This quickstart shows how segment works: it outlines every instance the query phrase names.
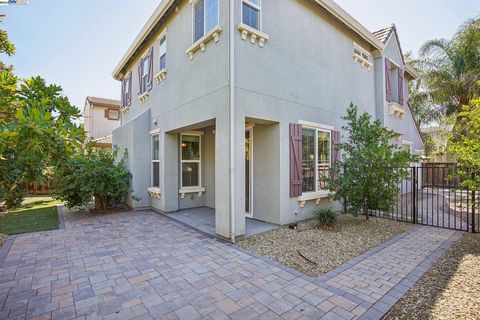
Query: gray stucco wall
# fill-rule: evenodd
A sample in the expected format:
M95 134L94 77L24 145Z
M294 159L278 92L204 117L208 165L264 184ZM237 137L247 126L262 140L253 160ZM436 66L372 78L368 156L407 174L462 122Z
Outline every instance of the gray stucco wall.
M374 49L311 1L307 0L262 0L263 30L270 38L263 48L241 39L239 32L235 32L235 103L234 144L230 147L229 108L229 14L228 1L220 1L220 24L223 29L218 43L208 42L205 52L197 52L192 62L184 52L192 43L192 8L186 0L179 5L179 9L165 23L167 29L167 79L159 84L155 83L147 101L141 104L136 95L138 89L137 58L129 68L133 71L132 104L128 113L122 117L122 127L114 131L114 143L132 151L129 160L135 192L142 197L142 202L133 205L140 207L151 206L158 210L169 212L189 207L206 206L216 208L216 233L228 237L230 233L230 180L229 147L234 148L235 204L237 234L244 234L245 176L245 121L254 122L253 203L254 218L280 224L284 224L311 217L316 205L312 200L301 209L297 198L289 198L289 123L297 123L301 120L332 126L336 130L341 130L346 109L351 102L358 105L360 111L366 111L379 118L388 126L405 131L405 139L415 143L414 148L420 148L414 127L408 117L399 124L389 118L384 99L383 57L377 52L374 68L370 71L353 61L353 41L368 50ZM202 179L206 192L202 198L188 196L184 199L179 199L179 133L193 130L203 130ZM160 129L160 188L162 193L160 200L150 200L146 192L150 183L150 141L149 130ZM158 35L166 28L162 27L144 49L154 46L154 73L158 72ZM241 1L235 1L235 26L240 22ZM393 48L387 48L384 54L398 59L399 53ZM324 198L319 206L339 207ZM302 17L290 24L291 17Z
M150 110L146 110L145 112L139 115L132 121L118 128L113 131L113 146L119 147L120 157L126 149L128 153L127 164L127 168L133 175L131 186L135 195L142 199L139 201L133 201L130 196L128 200L128 204L135 209L150 207L149 196L147 190L150 185L150 137L145 128L149 126L150 120Z
M338 131L343 123L341 119L351 101L358 105L360 110L375 114L375 80L374 71L369 71L353 61L353 41L370 50L368 45L329 16L310 1L298 0L286 0L282 1L262 1L263 31L271 37L263 48L241 39L239 33L235 39L236 59L235 69L236 75L236 108L241 109L246 117L267 120L278 123L275 127L278 137L274 137L273 131L254 128L254 181L254 185L261 184L255 189L254 204L254 218L284 224L311 217L316 202L307 202L305 208L301 209L297 198L289 198L289 123L297 123L301 120L332 126ZM270 143L271 155L255 146L260 143L267 147ZM293 23L283 23L292 17L302 17ZM269 161L259 165L259 157ZM329 200L323 200L321 204L330 205ZM278 158L275 144L278 140Z

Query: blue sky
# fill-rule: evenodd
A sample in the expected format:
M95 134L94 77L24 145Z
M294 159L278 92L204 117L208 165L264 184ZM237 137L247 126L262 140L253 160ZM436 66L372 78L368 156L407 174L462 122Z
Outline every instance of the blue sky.
M6 14L2 28L7 30L17 49L17 53L13 58L0 57L5 61L14 65L17 74L22 77L41 75L49 82L61 85L73 104L82 109L86 95L99 96L109 98L119 98L121 85L110 76L113 69L157 5L161 0L30 0L28 6L12 6L0 7L0 13ZM459 25L467 19L480 14L480 3L476 0L395 0L335 0L347 11L372 32L394 22L397 26L403 50L411 50L417 52L422 43L433 38L448 38L452 36Z

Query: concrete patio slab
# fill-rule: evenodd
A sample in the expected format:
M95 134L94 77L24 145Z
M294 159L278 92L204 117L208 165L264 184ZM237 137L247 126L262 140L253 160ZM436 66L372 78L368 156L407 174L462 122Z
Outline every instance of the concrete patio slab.
M199 208L185 209L177 212L165 214L169 217L181 222L201 231L212 236L216 236L215 227L215 209L204 207ZM246 233L243 238L246 238L272 230L280 226L253 219L246 218Z

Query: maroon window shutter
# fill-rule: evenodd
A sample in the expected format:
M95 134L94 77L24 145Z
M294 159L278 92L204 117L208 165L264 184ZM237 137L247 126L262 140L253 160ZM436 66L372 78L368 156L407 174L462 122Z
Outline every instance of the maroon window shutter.
M340 168L336 167L341 164L339 163L341 160L341 155L339 147L340 142L341 138L341 135L339 131L332 131L331 135L332 137L332 164L334 168L334 174L333 178L335 181L338 177L339 172L340 174Z
M403 106L404 104L404 70L399 68L398 71L398 88L399 104Z
M293 124L293 122L290 126L290 197L296 197L301 196L302 192L302 128L300 124Z
M332 131L332 164L335 165L336 165L337 162L341 160L340 157L340 153L339 146L338 146L340 143L340 132L338 131Z
M153 86L153 47L151 47L149 51L148 60L149 65L149 69L147 85L147 90L152 90Z
M389 102L393 101L392 100L392 87L391 82L392 84L391 67L391 62L387 57L385 60L385 67L386 87L386 100Z
M141 59L138 66L138 73L139 85L138 94L142 94L143 93L142 88L143 87L142 84L142 65L143 59Z
M128 87L129 85L128 92L126 98L127 107L131 105L132 87L132 71L129 72L128 81Z
M109 116L109 111L110 110L106 109L105 108L104 113L105 118L108 118Z
M121 81L121 106L124 107L126 106L125 93L125 79Z

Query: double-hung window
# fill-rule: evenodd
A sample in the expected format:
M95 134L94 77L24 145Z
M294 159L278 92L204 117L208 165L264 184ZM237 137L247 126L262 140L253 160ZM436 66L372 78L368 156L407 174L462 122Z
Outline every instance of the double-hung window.
M141 92L143 93L147 91L147 86L149 74L149 59L147 58L143 58L141 62L141 73L142 71L141 78Z
M216 26L218 25L219 19L219 4L218 0L198 0L194 5L194 42L198 41L201 38Z
M151 136L151 173L152 173L151 180L151 186L154 187L158 188L160 185L160 173L159 146L159 135L157 134Z
M167 47L167 35L163 35L160 40L159 45L159 60L160 58L159 65L160 66L159 69L160 71L166 69L166 65L167 51L166 53Z
M181 188L200 187L201 185L201 135L187 134L182 134L180 146L181 150Z
M261 30L261 0L242 0L242 22L246 25L258 30Z
M317 192L328 188L324 179L328 176L329 171L331 167L331 131L322 129L315 128L303 127L302 130L302 190L304 193L309 192Z

